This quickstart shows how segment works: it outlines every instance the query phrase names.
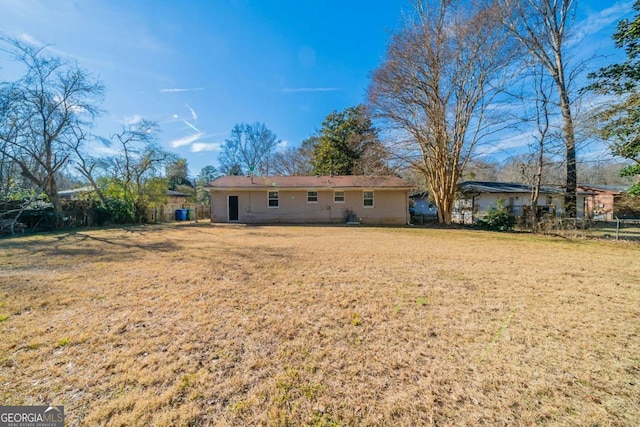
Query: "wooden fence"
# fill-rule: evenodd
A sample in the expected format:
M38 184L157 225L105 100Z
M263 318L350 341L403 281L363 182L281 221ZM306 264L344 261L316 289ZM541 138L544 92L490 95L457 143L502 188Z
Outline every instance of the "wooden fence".
M158 204L150 206L147 212L147 218L148 222L157 223L172 222L176 221L176 211L179 209L187 209L189 212L187 216L187 221L192 221L211 220L211 206L192 203L183 203L181 204Z

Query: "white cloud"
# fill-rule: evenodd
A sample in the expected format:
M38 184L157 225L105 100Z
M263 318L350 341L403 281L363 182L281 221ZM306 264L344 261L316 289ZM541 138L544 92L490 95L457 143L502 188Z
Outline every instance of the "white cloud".
M199 133L191 135L185 137L174 140L171 142L171 146L174 148L180 147L192 144L204 136L204 134L202 133Z
M98 156L112 156L118 154L118 149L101 143L96 142L92 144L90 144L90 149L92 153Z
M631 11L634 1L624 0L626 1L618 1L609 7L593 13L588 16L577 27L582 34L593 34L598 32L607 26L618 21Z
M134 125L141 122L143 119L142 115L136 114L135 115L127 117L126 116L123 120L125 126L129 126Z
M84 62L90 62L84 58L72 53L56 48L51 44L47 44L41 41L35 37L27 33L22 33L18 35L17 39L34 47L50 53L57 56L74 59L74 60Z
M199 133L200 131L199 129L189 122L185 120L183 120L183 124L184 123L193 130Z
M533 138L538 134L537 130L532 130L527 132L519 133L503 138L496 142L496 143L484 145L476 150L476 156L483 156L508 152L513 149L525 147L534 140Z
M45 43L43 43L36 38L31 35L26 33L21 33L18 38L22 41L35 47L43 47Z
M631 12L634 1L625 0L621 0L606 8L598 11L593 11L586 16L582 21L576 23L575 27L576 33L567 42L570 47L578 44L584 40L587 36L600 34L605 28L619 21ZM605 40L610 41L611 37L607 35Z
M198 87L200 88L164 88L159 90L159 92L164 93L183 92L197 91L201 91L205 89L202 87Z
M190 105L185 103L186 106L189 110L191 114L193 120L197 122L198 116L192 107L188 106Z
M197 143L193 143L191 146L190 150L191 152L212 151L219 151L222 145L221 143L209 143L199 142Z
M283 88L281 92L288 93L310 92L325 92L336 91L340 90L340 88L330 87L308 87L306 88Z

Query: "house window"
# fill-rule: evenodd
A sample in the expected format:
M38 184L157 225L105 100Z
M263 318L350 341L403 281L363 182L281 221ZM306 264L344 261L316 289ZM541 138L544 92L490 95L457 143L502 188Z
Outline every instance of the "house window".
M363 206L366 207L374 207L374 192L372 191L364 191L363 194Z
M307 194L307 199L308 203L317 203L318 201L318 192L316 191L308 191Z
M334 194L334 202L337 203L344 203L345 201L345 192L343 191L335 191Z
M551 205L553 201L552 200L552 196L546 196L546 203L547 205Z
M278 195L279 197L279 192L275 191L269 191L268 194L268 207L271 208L275 208L279 207L279 202Z

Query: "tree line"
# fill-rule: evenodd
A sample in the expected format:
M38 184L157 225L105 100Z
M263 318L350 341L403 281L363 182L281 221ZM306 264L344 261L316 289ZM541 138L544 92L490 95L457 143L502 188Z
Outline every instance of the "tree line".
M459 0L412 0L400 28L392 34L386 54L372 74L365 103L328 114L319 130L295 147L286 147L264 123L241 123L234 126L222 147L217 167L207 166L194 181L187 177L186 162L158 145L158 124L145 120L125 124L109 137L97 138L91 135L91 126L100 109L105 84L75 63L14 39L1 38L2 51L24 67L25 75L13 82L0 82L0 201L34 201L43 194L57 218L64 218L59 192L61 180L74 175L95 189L95 203L121 221L142 221L148 205L162 199L168 188L181 188L206 201L197 189L219 175L300 175L399 174L427 187L438 208L439 221L450 223L458 182L485 176L529 182L534 189L531 202L535 208L540 186L554 182L565 186L565 214L575 219L577 182L608 169L606 181L613 182L609 164L579 163L576 154L584 142L597 138L610 142L611 153L629 162L622 172L630 184L636 182L640 171L639 117L640 103L637 93L640 70L638 59L639 17L621 21L613 37L617 47L625 49L626 60L588 73L588 83L578 79L588 68L573 56L577 43L575 27L576 0L482 0L471 2ZM500 149L500 135L519 133L527 138L529 151L499 163L490 161L491 146ZM586 112L577 107L586 95L601 102ZM98 156L89 148L97 139L111 154ZM7 216L29 205L12 203L4 212ZM631 186L630 194L640 194L640 185ZM639 13L640 0L632 7Z
M262 123L236 125L231 132L231 137L223 144L219 159L219 171L226 175L375 175L387 175L393 173L389 152L379 137L379 131L373 125L364 105L359 105L330 113L323 122L319 131L303 141L299 147L279 147L281 141Z
M635 93L640 70L637 60L638 19L621 21L614 37L617 47L625 47L629 59L589 74L592 83L587 86L577 78L584 74L585 63L577 63L572 51L576 45L575 16L578 2L574 0L427 1L413 0L401 28L392 35L385 57L373 73L367 95L367 104L330 113L318 133L303 141L300 147L277 152L275 137L256 151L262 154L248 161L242 141L251 139L251 127L240 129L226 142L220 162L224 173L339 174L370 173L401 173L424 182L435 200L440 222L450 223L458 182L484 162L477 155L497 135L520 130L528 136L528 154L506 159L521 165L520 180L532 184L531 209L535 216L537 201L542 184L558 183L565 187L564 213L569 218L577 217L578 151L582 143L597 137L611 142L611 153L634 163L623 170L629 184L640 173L637 122L638 97ZM615 96L623 102L606 102L585 113L579 110L579 102L588 93ZM382 144L378 129L372 127L372 119L377 121L388 136ZM580 168L586 179L597 169L583 163ZM630 194L640 193L640 185L631 186ZM607 182L621 182L608 176ZM639 1L633 8L640 9Z
M91 135L91 129L95 118L102 113L100 106L103 99L105 87L103 83L73 61L47 54L46 48L38 48L13 38L1 38L0 50L23 68L24 74L17 81L0 81L0 222L15 224L26 211L38 211L38 223L48 228L58 228L64 225L69 210L76 210L81 203L85 216L90 209L97 222L132 223L145 221L148 205L165 201L167 189L181 190L190 194L205 182L218 176L216 169L204 168L195 183L188 177L186 161L163 148L158 142L159 128L157 123L144 119L122 125L121 129L106 137ZM60 191L78 183L91 186L92 198L70 205L60 197ZM91 145L103 147L109 154L97 155Z

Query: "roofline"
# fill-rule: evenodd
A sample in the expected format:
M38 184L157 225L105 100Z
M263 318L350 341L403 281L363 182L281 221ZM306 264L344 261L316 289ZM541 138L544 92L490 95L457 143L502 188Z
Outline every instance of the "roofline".
M348 190L398 190L404 190L408 191L415 187L411 186L356 186L358 187L342 186L281 186L254 185L252 186L235 186L231 187L219 186L204 186L203 188L207 190L232 191L249 191L253 190L260 191L266 190L275 191L294 191L317 190L337 191Z

